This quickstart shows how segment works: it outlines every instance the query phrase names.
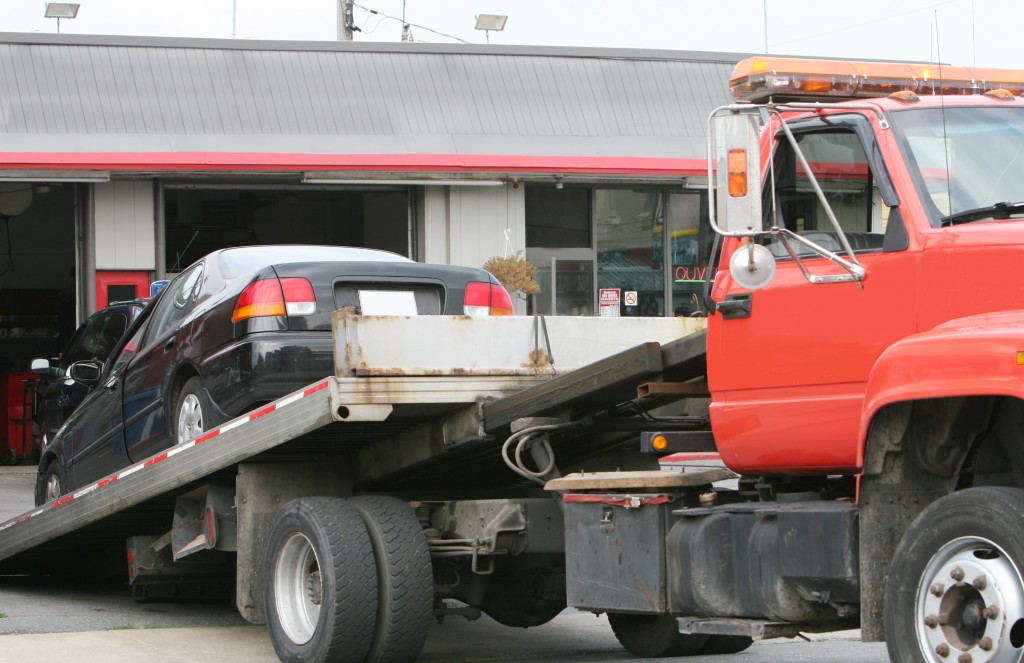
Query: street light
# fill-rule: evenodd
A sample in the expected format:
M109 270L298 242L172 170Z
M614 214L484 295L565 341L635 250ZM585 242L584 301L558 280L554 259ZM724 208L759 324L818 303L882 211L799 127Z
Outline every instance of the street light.
M475 29L485 31L488 45L489 43L489 31L503 31L507 20L509 16L503 15L480 14L476 18L476 24Z
M57 19L57 32L60 33L60 21L62 18L67 19L72 19L76 18L80 5L79 3L46 2L44 17Z

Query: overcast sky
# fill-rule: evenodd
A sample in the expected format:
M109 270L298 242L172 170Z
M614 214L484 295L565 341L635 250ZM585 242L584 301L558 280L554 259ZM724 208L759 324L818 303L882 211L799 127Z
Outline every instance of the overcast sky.
M485 33L474 30L475 14L508 14L505 32L491 34L491 44L513 44L697 50L763 53L781 54L899 60L941 61L957 65L1024 69L1024 0L857 0L851 3L834 0L405 0L405 15L415 41L485 43ZM77 19L60 21L63 33L229 38L233 35L240 39L325 41L337 39L337 0L82 0ZM400 42L403 0L359 0L355 11L356 41ZM44 18L44 0L0 0L0 31L55 33L56 21Z

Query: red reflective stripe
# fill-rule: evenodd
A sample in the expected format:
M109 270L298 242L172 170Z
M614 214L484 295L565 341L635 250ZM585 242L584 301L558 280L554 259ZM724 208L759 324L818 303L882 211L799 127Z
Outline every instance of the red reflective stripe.
M563 496L564 503L598 503L616 506L627 506L634 502L637 497L610 497L601 495L573 494L570 493ZM640 505L654 505L667 503L670 501L668 496L659 496L655 497L638 497Z
M712 460L716 461L721 459L720 454L715 452L679 452L658 458L660 463L675 462L698 461Z
M270 404L264 408L255 412L249 416L249 421L254 420L272 412L276 409L276 404Z
M167 453L163 453L146 461L144 464L145 468L167 459Z
M134 561L134 553L133 549L128 549L127 554L127 559L128 563L133 563Z
M26 521L30 520L33 516L31 514L21 518L20 518L16 520L16 524L19 524Z
M116 475L111 477L106 478L97 483L98 487L103 487L110 484L115 482L118 478Z
M304 390L303 395L304 397L321 390L327 387L329 382L324 381L308 389Z
M220 429L216 429L205 434L201 436L195 440L195 444L199 444L204 442L217 436L221 433Z
M53 505L54 508L58 507L71 501L75 498L73 494L69 494L55 501Z

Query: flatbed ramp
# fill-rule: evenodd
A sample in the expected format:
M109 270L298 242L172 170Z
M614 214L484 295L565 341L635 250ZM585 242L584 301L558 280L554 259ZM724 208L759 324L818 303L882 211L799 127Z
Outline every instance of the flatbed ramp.
M457 492L452 483L467 491L515 489L522 481L502 465L498 451L512 419L568 409L582 414L600 412L635 397L639 383L669 379L692 379L703 375L703 320L665 318L660 325L632 325L617 341L605 340L603 348L592 348L590 356L612 350L616 353L585 365L551 367L550 356L559 357L556 338L539 339L539 322L519 318L501 332L504 337L533 335L529 360L498 360L498 368L476 358L470 371L458 357L448 357L450 371L418 367L416 359L403 358L404 367L367 363L367 352L357 343L359 316L336 316L336 358L337 374L205 433L192 441L171 448L0 525L0 574L59 572L75 561L93 565L97 559L122 561L127 536L166 534L176 498L203 484L233 484L241 463L311 462L336 468L338 475L348 477L355 492ZM591 435L569 455L591 455L598 447L621 444L622 433L613 433L606 439ZM369 320L400 335L422 335L417 319ZM578 343L596 319L576 319L560 332L562 343ZM631 345L640 329L660 339ZM475 331L474 338L495 339L496 331ZM362 337L381 341L379 329Z

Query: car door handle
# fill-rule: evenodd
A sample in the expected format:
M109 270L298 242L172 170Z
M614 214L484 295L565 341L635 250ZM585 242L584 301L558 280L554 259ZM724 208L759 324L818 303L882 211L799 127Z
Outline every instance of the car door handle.
M751 314L752 302L752 293L740 293L727 296L725 300L716 304L716 311L722 314L723 319L749 318Z
M172 337L165 343L163 347L163 351L165 354L171 351L175 344L175 339L176 338Z

